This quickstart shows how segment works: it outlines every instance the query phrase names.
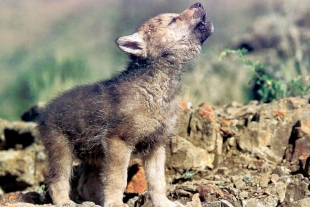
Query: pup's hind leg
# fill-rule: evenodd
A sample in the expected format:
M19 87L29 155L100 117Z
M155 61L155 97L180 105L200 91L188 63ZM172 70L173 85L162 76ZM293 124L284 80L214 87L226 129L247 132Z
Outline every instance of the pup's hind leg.
M71 149L66 138L63 134L54 132L41 131L42 140L45 146L48 153L49 166L50 166L48 181L49 192L54 204L58 205L59 204L64 204L75 203L69 198L70 188L70 179L72 167L73 158Z
M93 201L95 204L100 205L103 201L103 182L101 178L102 174L102 163L97 165L95 164L90 164L83 162L82 164L78 166L78 169L80 176L78 184L78 192L79 194L84 200L89 201Z

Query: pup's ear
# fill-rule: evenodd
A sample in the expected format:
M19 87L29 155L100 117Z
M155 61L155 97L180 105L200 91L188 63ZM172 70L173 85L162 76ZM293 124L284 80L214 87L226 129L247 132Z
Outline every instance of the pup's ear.
M146 57L146 44L144 40L140 37L139 33L136 32L136 33L127 36L119 37L116 41L117 44L121 50L129 54L135 55L137 56Z

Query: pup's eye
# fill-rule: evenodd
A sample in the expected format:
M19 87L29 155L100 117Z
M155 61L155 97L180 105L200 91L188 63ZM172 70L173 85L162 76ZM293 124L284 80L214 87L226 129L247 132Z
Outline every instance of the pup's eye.
M177 18L174 17L170 22L169 25L173 24L174 23L175 23Z

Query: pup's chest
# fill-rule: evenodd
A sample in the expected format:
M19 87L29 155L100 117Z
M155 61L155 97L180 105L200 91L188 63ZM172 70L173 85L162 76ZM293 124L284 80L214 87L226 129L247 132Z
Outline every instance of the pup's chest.
M174 128L178 113L178 104L179 102L177 90L175 90L176 87L170 79L153 78L143 79L144 81L139 80L132 82L127 86L126 84L122 85L122 89L121 94L123 94L120 99L121 103L120 113L120 117L124 117L126 125L126 131L130 131L131 137L137 137L139 140L149 136L156 136L162 133L161 131L170 131Z
M177 117L179 112L177 102L179 101L175 100L168 102L159 97L156 101L154 97L154 100L150 100L146 101L145 100L137 101L136 105L131 108L130 114L133 126L135 129L140 130L151 132L163 126L165 127L168 125L173 125Z
M144 93L140 93L137 97L133 98L131 102L127 102L125 108L128 110L123 110L125 117L128 117L128 121L134 136L138 138L139 140L144 139L147 137L152 137L161 136L161 134L166 134L172 132L174 129L179 112L178 107L178 99L167 99L154 93L151 96L149 91Z

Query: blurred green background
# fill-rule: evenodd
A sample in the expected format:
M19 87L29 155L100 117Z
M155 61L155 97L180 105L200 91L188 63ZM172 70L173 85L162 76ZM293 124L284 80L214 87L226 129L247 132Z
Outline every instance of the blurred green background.
M160 0L49 0L0 0L0 117L11 120L17 120L23 112L33 105L41 101L46 102L57 96L61 92L74 86L93 82L102 79L106 79L124 69L128 58L116 47L115 40L119 36L131 34L141 24L148 19L160 13L170 12L179 13L196 1L172 0L168 1ZM232 47L234 39L246 35L257 19L266 16L273 19L276 23L279 15L289 20L302 12L309 12L310 0L260 0L201 0L208 13L208 21L212 21L215 27L215 32L204 44L202 53L199 58L189 65L188 72L184 77L183 100L198 104L202 102L208 102L212 104L227 104L233 101L245 103L253 98L249 84L249 71L237 61L229 58L223 62L218 62L219 55L224 49ZM296 71L295 63L291 66L282 59L275 58L266 63L274 66L285 65L286 70ZM309 58L305 57L300 63L305 67L306 73L309 73ZM296 63L295 55L284 57ZM263 51L259 56L265 62L264 56L266 56ZM293 72L280 77L286 78L292 76ZM280 26L277 31L282 32Z

